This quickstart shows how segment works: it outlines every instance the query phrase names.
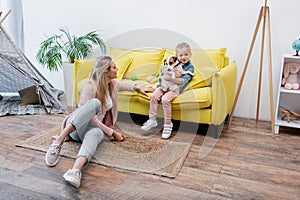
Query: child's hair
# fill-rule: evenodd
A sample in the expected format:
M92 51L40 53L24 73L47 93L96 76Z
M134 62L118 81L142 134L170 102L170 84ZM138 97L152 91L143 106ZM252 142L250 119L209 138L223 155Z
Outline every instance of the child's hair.
M191 48L189 44L185 42L181 42L183 43L179 43L176 47L175 49L177 53L180 49L184 48L187 48L190 52L191 50Z

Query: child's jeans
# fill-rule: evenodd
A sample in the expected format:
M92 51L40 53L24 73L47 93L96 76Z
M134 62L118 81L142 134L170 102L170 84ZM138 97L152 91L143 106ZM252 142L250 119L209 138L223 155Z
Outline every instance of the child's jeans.
M179 88L174 91L168 91L164 93L160 87L158 87L153 93L151 96L150 101L150 106L149 119L154 120L156 120L157 115L158 103L161 101L164 114L164 122L165 124L169 124L171 123L171 119L172 113L171 103L179 94Z

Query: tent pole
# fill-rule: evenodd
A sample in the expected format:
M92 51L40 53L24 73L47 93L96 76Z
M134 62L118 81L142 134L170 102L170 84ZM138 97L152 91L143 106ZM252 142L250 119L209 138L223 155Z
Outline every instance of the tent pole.
M2 23L11 12L13 10L9 10L7 14L3 17L4 18L0 20L0 28ZM2 11L0 11L0 16L1 18Z

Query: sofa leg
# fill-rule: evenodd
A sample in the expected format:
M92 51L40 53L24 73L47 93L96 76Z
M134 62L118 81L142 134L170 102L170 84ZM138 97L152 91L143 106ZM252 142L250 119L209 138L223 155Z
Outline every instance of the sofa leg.
M218 125L209 125L207 132L206 136L207 135L213 137L214 139L218 139L220 136L222 132L224 124L224 121L222 124Z

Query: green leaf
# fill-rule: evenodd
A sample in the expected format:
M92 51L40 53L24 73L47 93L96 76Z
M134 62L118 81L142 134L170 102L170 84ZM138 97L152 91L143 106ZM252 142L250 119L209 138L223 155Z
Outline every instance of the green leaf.
M94 46L98 46L104 54L106 51L106 47L104 42L100 35L96 31L92 31L84 35L80 36L72 36L66 26L58 30L62 33L59 35L55 34L47 38L47 39L40 43L40 47L37 53L36 58L38 62L46 67L51 71L57 71L61 68L62 64L62 58L65 57L67 58L69 62L73 63L75 59L84 59L88 57L92 54Z

